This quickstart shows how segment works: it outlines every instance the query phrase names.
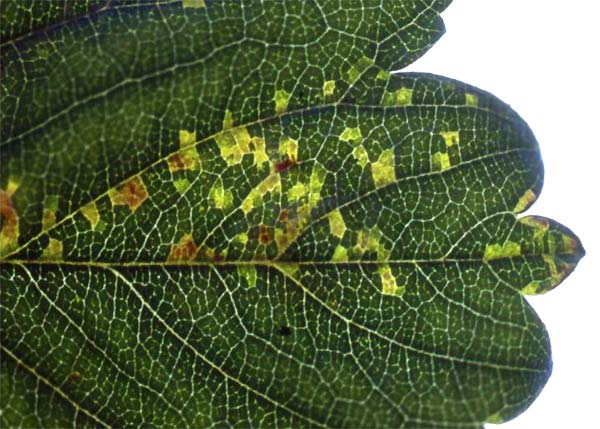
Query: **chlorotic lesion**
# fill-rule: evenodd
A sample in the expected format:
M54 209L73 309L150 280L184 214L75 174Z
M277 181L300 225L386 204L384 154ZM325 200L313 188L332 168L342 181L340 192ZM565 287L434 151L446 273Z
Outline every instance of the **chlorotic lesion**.
M116 188L111 189L108 193L110 199L113 206L124 205L128 206L132 212L136 211L149 197L145 184L140 176L136 176Z
M187 233L180 238L178 243L171 245L170 251L168 256L167 261L171 262L186 261L191 261L195 260L198 253L198 247L195 242L191 234Z
M237 265L237 272L240 278L245 280L248 287L252 288L256 286L257 278L257 273L256 268L252 265Z
M212 203L213 207L226 210L232 207L233 203L233 195L231 189L225 189L221 178L218 178L213 185L209 192L209 197Z
M527 209L536 199L537 197L536 193L532 189L528 189L519 199L513 210L514 213L520 213Z
M332 235L341 239L342 239L346 230L346 225L342 215L339 209L336 209L328 214L329 226Z
M378 268L380 279L382 286L382 293L385 295L398 296L402 296L405 290L405 286L399 286L393 273L389 264L381 264Z
M359 127L346 127L339 136L339 140L346 142L360 143L362 140L362 133Z
M452 164L450 160L449 154L444 152L437 152L432 155L431 161L432 163L432 171L444 171L450 168Z
M382 106L406 106L412 104L412 99L413 91L411 88L407 88L403 87L393 91L385 91L382 97L381 102Z
M58 195L47 195L44 201L44 206L42 216L42 231L46 231L52 227L56 222L56 216L58 209Z
M388 185L396 181L395 166L395 159L393 149L385 149L380 155L377 161L371 164L372 177L376 188L380 188Z
M89 222L90 226L93 230L99 227L100 220L100 214L96 202L92 201L86 205L81 208L81 212L88 222Z
M269 160L266 151L265 142L264 138L255 136L250 136L248 129L245 127L238 127L223 131L215 136L215 140L220 150L221 156L230 166L241 163L244 154L253 154L255 166L260 166Z
M195 9L204 8L205 6L205 0L182 0L182 4L184 8L190 8Z
M18 246L19 232L19 216L13 202L12 198L19 185L18 181L10 180L6 189L0 189L0 215L2 219L2 228L0 232L0 256L4 255L12 251Z
M335 91L336 86L336 82L333 80L328 80L324 82L323 87L323 95L326 97L333 95Z
M514 257L522 255L521 244L508 240L501 244L491 244L486 246L483 259L487 261L504 258Z
M344 77L346 81L350 84L354 84L358 79L367 69L371 67L374 63L372 59L365 56L363 56L344 73Z
M292 94L284 89L275 90L275 94L273 99L275 104L275 113L280 114L284 113L287 109L291 95Z
M41 259L44 260L55 261L62 260L63 256L63 245L62 241L54 238L50 238L47 247L43 251L41 255Z

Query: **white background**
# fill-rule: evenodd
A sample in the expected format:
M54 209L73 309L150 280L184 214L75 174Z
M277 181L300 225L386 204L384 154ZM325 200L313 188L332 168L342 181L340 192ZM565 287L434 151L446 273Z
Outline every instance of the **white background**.
M509 104L529 123L539 142L545 166L545 183L540 199L526 212L552 218L571 228L581 239L587 253L573 274L556 289L544 295L529 299L548 329L552 342L554 369L550 380L534 404L519 417L498 427L502 429L559 429L600 428L600 261L597 256L600 251L600 206L599 202L600 165L600 0L455 0L442 15L448 32L424 57L405 70L431 72L464 81L491 92Z

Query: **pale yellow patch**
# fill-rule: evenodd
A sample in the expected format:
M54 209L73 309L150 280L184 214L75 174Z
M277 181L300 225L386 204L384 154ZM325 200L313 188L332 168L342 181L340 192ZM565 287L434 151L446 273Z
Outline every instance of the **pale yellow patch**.
M252 189L242 203L242 209L246 215L255 208L260 207L263 202L263 196L271 192L281 192L281 182L280 175L272 173L263 180L256 188Z
M186 130L180 130L179 133L179 143L181 148L185 148L185 147L195 143L196 141L196 132L190 132Z
M41 259L46 260L51 260L53 261L62 260L63 254L63 245L61 241L53 238L50 238L48 246L44 250L41 255Z
M234 127L234 121L233 114L230 110L226 110L223 121L223 130L226 130Z
M359 164L363 168L368 164L369 160L368 154L366 150L363 145L356 146L353 150L352 154Z
M395 161L393 149L386 149L380 155L378 161L371 164L372 177L376 188L380 188L396 181L395 168Z
M288 192L288 201L291 201L290 202L299 200L307 194L307 188L305 184L301 183L297 183L293 186L292 186Z
M269 160L266 154L264 138L256 137L251 137L246 127L239 127L224 131L215 136L215 140L220 150L222 158L226 161L228 165L232 165L239 164L245 154L252 153L254 157L254 164L258 166Z
M290 277L295 278L297 278L300 268L299 264L295 263L277 263L277 265L284 273Z
M386 81L388 81L390 77L390 73L384 70L379 70L378 74L376 75L376 79Z
M393 274L389 265L387 264L381 264L378 269L379 274L382 285L382 293L385 295L400 296L404 293L405 287L397 285L396 279Z
M287 109L291 94L282 88L281 90L276 90L274 98L275 106L275 110L276 114L284 113Z
M381 102L382 106L404 106L412 104L412 95L413 91L409 88L401 88L394 91L388 91L384 92Z
M475 107L478 106L478 102L479 100L477 95L472 93L466 93L465 96L465 102L467 106L471 106Z
M323 93L325 97L333 95L335 91L336 85L335 81L333 80L329 80L324 82L323 87Z
M348 83L353 84L362 74L365 71L373 64L373 60L370 58L364 56L359 59L357 63L353 65L346 71L345 75L346 79L345 79Z
M513 210L514 213L520 213L524 211L526 209L536 200L537 196L533 191L532 189L528 189L520 198L515 206Z
M183 7L186 8L201 8L205 7L205 0L182 0Z
M298 158L298 141L289 137L287 137L279 142L279 154L287 156L289 160L296 161Z
M179 194L184 194L191 186L191 184L187 178L181 178L173 181L173 184L175 188Z
M56 213L58 209L58 195L48 195L44 201L44 205L42 217L42 231L46 231L53 226L56 222Z
M488 261L496 259L513 257L521 255L521 246L517 242L507 241L503 244L495 244L487 245L484 252L484 260Z
M354 128L350 128L346 127L343 132L339 135L339 139L342 141L348 142L350 141L358 143L363 140L362 139L362 134L360 128L356 127Z
M242 245L246 245L247 243L249 238L247 233L239 233L241 234L237 234L234 238L234 241L240 242Z
M245 279L247 283L248 287L256 287L257 274L256 269L253 265L238 265L237 270L239 277Z
M432 166L434 171L442 171L446 170L451 167L451 164L449 156L447 153L439 152L435 152L432 157Z
M341 239L344 235L346 228L345 222L341 213L338 208L337 209L328 214L329 224L331 234Z
M539 282L533 282L530 283L522 289L521 288L521 293L525 295L536 295L539 293L540 289L541 286Z
M495 413L486 418L485 421L486 423L495 424L500 424L504 422L505 420L499 413Z
M327 171L324 167L317 163L316 163L313 168L310 178L309 193L309 201L310 207L315 207L319 202L321 198L321 191L326 177Z
M100 220L100 215L97 206L95 202L91 202L83 207L82 207L81 211L83 215L87 220L89 222L92 229L96 229L97 226Z
M449 147L460 144L459 143L459 132L457 131L449 131L445 132L442 132L441 134L445 141L446 146Z
M342 245L338 245L335 249L332 257L332 261L335 262L344 262L348 261L348 253L347 249L343 246Z
M6 191L11 197L19 187L21 184L21 177L10 175L8 181Z
M209 197L211 200L214 207L220 209L228 209L232 206L233 202L233 195L230 189L225 190L223 186L222 180L219 178L214 184L209 193Z

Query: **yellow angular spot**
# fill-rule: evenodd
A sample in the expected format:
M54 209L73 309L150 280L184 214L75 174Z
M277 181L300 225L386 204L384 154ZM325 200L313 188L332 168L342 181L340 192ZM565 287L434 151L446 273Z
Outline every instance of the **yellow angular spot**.
M485 420L486 423L495 424L500 424L504 422L505 420L499 413L495 413L487 418Z
M447 153L437 152L432 155L432 166L434 171L442 171L446 170L451 167L451 164L449 156Z
M519 243L514 242L510 241L507 241L503 244L495 244L487 245L484 252L484 260L488 261L496 259L513 257L521 255L521 247Z
M329 80L324 82L323 87L323 93L325 97L332 95L333 95L336 87L336 84L334 80Z
M380 70L376 76L376 79L381 80L388 81L390 77L390 73L384 70Z
M100 215L97 206L95 202L91 202L83 207L82 207L81 211L83 215L87 220L89 222L92 229L96 229L97 226L100 220Z
M307 191L306 185L302 183L296 183L288 192L288 201L293 202L291 201L296 201L300 199L306 195Z
M215 140L220 150L222 158L226 161L228 165L232 165L239 164L245 154L252 153L254 157L254 165L259 166L268 160L268 156L266 155L264 138L258 137L251 137L246 127L239 127L224 131L215 136Z
M298 273L300 269L300 268L299 264L295 263L284 263L278 262L277 265L284 273L290 277L295 278L297 278Z
M50 238L48 246L44 250L41 255L41 259L46 260L51 260L53 261L62 260L63 254L63 246L62 242L54 238Z
M369 160L368 154L366 150L363 145L358 145L360 146L355 147L352 153L352 154L359 164L363 168L368 164Z
M213 207L220 209L228 209L232 206L233 202L233 195L230 189L226 190L224 189L222 180L219 178L214 184L209 193L209 197L212 201Z
M446 146L449 147L460 144L459 143L459 132L457 131L450 131L446 132L442 132L441 134L445 141Z
M5 193L6 191L11 197L15 192L20 186L21 184L21 178L22 177L10 175L9 177Z
M296 240L310 223L311 215L311 209L309 204L304 204L293 210L285 210L285 216L279 218L280 223L284 224L286 229L276 228L275 233L275 239L278 249L279 255L282 255L289 246L296 241Z
M530 283L522 289L521 288L521 293L525 295L536 295L539 293L541 286L539 282L534 282Z
M113 205L127 205L131 211L135 211L149 196L144 183L140 177L136 176L124 184L116 188L111 189L108 193L110 200Z
M348 260L348 254L347 250L344 246L340 245L337 245L335 249L332 257L332 261L335 262L347 262Z
M287 137L279 142L279 154L287 156L289 160L296 161L298 158L298 141L289 137Z
M248 234L246 233L239 233L241 234L237 234L234 238L234 241L240 242L242 245L246 245L248 241Z
M183 194L191 187L191 184L187 178L180 178L182 179L177 179L173 181L173 184L178 193Z
M404 106L412 104L412 98L413 90L409 88L401 88L394 91L388 91L384 92L381 102L382 106Z
M319 202L321 198L321 191L327 174L327 170L322 166L320 164L316 163L313 168L310 178L309 193L309 201L310 207L315 207Z
M242 203L242 209L246 215L252 210L262 205L263 201L263 196L268 193L276 191L281 192L281 182L280 175L272 173L263 180L256 188L252 189Z
M360 143L362 140L362 134L360 128L356 127L357 128L350 128L346 127L342 133L340 134L339 139L342 141L348 142L351 141L356 143Z
M382 285L382 292L384 295L401 296L405 290L405 286L398 286L395 278L390 268L389 264L381 264L378 269L379 274Z
M537 196L533 191L532 189L528 189L521 197L517 203L513 210L514 213L520 213L527 209L532 203L536 200Z
M363 72L369 68L373 64L373 60L370 58L364 56L359 59L357 63L350 67L345 73L346 79L345 79L348 83L353 84L360 77Z
M395 168L395 161L393 149L386 149L380 155L378 161L371 164L372 177L376 188L380 188L396 181Z
M18 245L19 231L19 217L12 200L12 195L18 186L12 186L9 179L9 186L7 186L7 190L0 189L0 214L2 221L2 228L0 232L0 255L4 255L15 249Z
M280 114L286 112L287 108L291 95L290 93L285 90L281 89L282 90L276 90L274 98L275 104L275 110L276 114Z
M42 231L46 231L53 226L56 222L56 213L58 209L58 195L49 195L45 198L42 219Z
M234 121L233 114L230 110L226 110L223 121L223 130L226 130L234 127Z
M246 280L248 287L256 287L257 274L256 269L253 265L238 265L237 270L238 276Z
M476 94L470 93L466 93L465 96L465 102L467 106L471 106L475 107L478 106L478 97Z
M337 209L328 214L329 224L330 230L333 235L341 239L344 235L346 228L345 222L341 213L338 208Z
M179 139L180 147L183 148L190 145L195 143L196 141L196 132L190 132L186 130L180 130L179 133Z
M205 7L205 0L182 0L183 7L186 8L201 8Z

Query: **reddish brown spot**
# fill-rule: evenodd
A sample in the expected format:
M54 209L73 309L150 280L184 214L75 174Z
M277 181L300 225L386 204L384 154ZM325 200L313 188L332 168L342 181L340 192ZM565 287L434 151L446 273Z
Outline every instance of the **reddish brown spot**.
M198 248L193 239L192 234L185 234L180 240L177 244L171 245L170 253L167 260L170 261L191 261L195 259L198 252Z
M268 245L272 240L270 232L267 226L263 224L262 223L259 227L259 242L264 245Z
M205 245L203 245L199 248L198 253L200 259L213 262L221 262L225 259L225 255L221 253L216 250Z
M275 163L274 166L274 172L279 173L283 171L288 169L293 166L296 165L296 161L294 159L290 158L286 158L286 159L280 162Z
M76 371L72 371L69 375L69 381L72 383L76 384L80 382L82 378L82 376L80 372Z
M19 223L19 218L17 212L14 207L10 193L0 188L0 215L2 220L1 239L2 246L14 245L17 243L19 231L18 229Z
M167 161L168 162L170 171L174 171L181 170L185 168L185 163L183 157L178 153L177 153L170 156Z
M110 190L109 195L113 205L127 205L134 212L149 196L146 188L140 177L135 177L115 190Z
M281 223L285 223L287 222L289 217L287 209L283 209L280 211L279 218L279 222Z

